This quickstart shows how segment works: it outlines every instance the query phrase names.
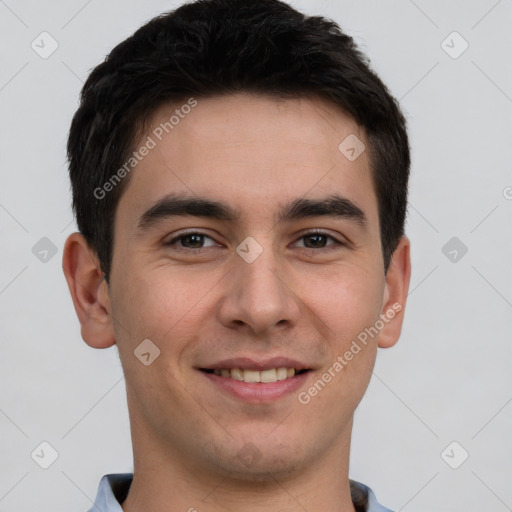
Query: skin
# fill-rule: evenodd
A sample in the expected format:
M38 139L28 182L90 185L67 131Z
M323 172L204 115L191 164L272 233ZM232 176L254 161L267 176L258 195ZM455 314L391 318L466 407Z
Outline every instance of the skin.
M283 100L246 93L204 99L137 165L120 200L115 217L115 239L109 287L102 278L98 261L80 233L71 234L64 247L63 266L86 343L99 349L117 345L125 374L134 453L134 480L128 497L122 505L124 511L298 511L308 510L355 511L350 498L348 476L350 441L354 411L367 389L378 348L392 347L399 339L410 277L410 242L403 236L385 275L379 228L378 208L367 151L351 162L337 148L349 134L355 134L367 145L364 131L337 107L317 98ZM267 403L248 403L220 391L197 369L226 358L241 356L259 359L276 355L285 356L306 363L312 369L298 391ZM235 222L191 216L165 218L142 230L136 227L140 216L170 192L221 200L241 212ZM363 211L368 222L364 226L350 218L319 216L276 224L274 217L285 203L303 197L320 200L335 192L350 200ZM296 398L327 371L364 329L372 325L397 302L403 309L305 406ZM256 260L249 264L235 252L238 245L250 235L264 250ZM132 352L146 338L160 348L160 356L147 367ZM205 234L204 245L190 239L164 245L187 229ZM176 106L165 105L153 114L152 127L168 119ZM256 455L250 464L244 464L238 454L248 442ZM316 228L327 233L316 247L305 234Z

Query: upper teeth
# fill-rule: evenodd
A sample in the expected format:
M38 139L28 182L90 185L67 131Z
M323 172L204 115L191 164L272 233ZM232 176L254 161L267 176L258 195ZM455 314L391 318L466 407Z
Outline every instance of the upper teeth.
M226 377L249 383L270 383L289 378L294 376L296 372L294 368L283 368L277 368L261 371L238 369L215 369L213 374L220 376Z

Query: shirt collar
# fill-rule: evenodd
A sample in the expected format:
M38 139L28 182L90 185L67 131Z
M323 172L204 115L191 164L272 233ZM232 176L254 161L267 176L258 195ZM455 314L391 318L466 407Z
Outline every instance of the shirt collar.
M123 512L122 508L120 504L126 499L133 477L133 473L123 473L121 474L108 474L102 477L99 486L94 506L88 512ZM368 498L367 499L367 505L366 512L393 512L379 504L372 490L364 484L351 480L351 490L354 498L356 493Z

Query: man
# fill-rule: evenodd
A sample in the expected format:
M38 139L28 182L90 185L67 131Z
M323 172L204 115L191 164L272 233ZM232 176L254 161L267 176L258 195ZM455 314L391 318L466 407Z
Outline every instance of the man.
M108 475L101 480L94 510L106 512L242 511L385 511L369 488L348 478L352 416L369 383L378 349L393 346L399 338L410 277L409 241L404 235L409 167L409 149L404 119L398 106L352 42L333 21L302 15L279 0L199 0L152 20L116 48L87 78L71 128L68 149L74 209L80 231L67 238L62 264L80 323L83 340L95 349L117 345L125 376L134 454L134 474Z

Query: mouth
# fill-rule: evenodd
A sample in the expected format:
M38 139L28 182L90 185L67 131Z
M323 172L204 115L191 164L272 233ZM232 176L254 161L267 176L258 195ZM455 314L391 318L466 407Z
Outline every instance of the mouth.
M285 357L275 357L264 360L240 357L228 359L207 366L195 368L209 381L209 389L221 391L223 395L248 403L257 404L271 403L297 393L299 389L307 384L310 376L314 374L314 369L298 361Z
M247 383L255 383L268 384L287 380L310 371L309 369L301 369L282 367L277 368L271 368L259 371L250 369L234 368L213 369L203 368L199 369L203 372L225 378Z

